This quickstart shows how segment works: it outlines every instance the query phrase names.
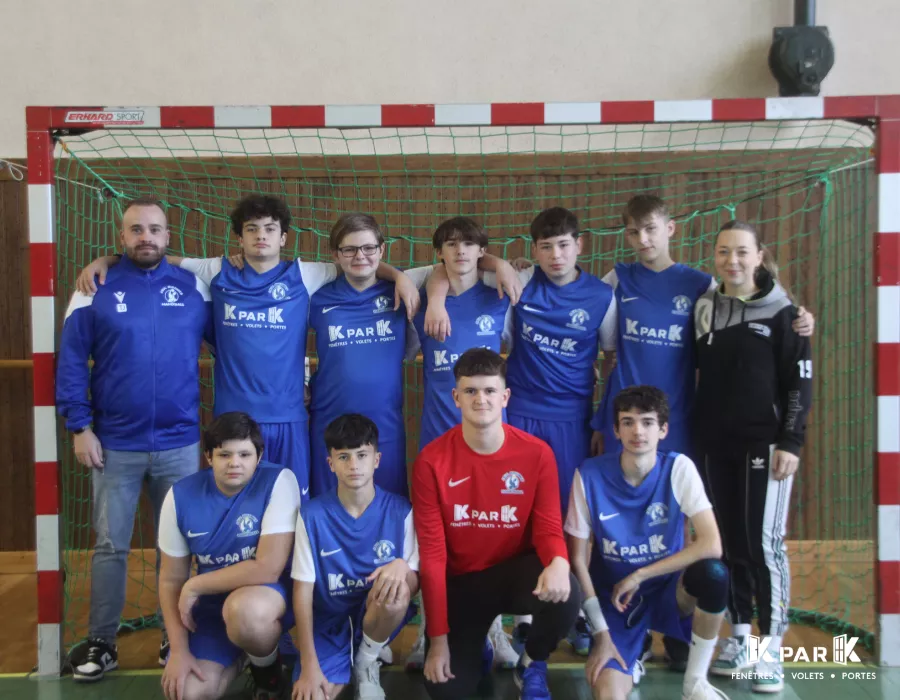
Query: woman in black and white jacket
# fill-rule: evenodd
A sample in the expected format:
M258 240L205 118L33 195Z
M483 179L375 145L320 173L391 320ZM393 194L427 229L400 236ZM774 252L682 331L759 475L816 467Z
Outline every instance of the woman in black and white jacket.
M755 692L779 692L783 687L783 671L777 653L787 626L790 589L789 568L784 540L791 489L805 437L805 424L812 397L812 360L809 340L794 333L790 325L798 312L784 287L778 282L777 267L753 226L742 221L730 221L718 232L715 248L715 267L722 284L702 296L695 306L695 328L700 378L695 403L694 429L700 468L717 517L732 583L728 606L733 632L710 671L724 676L750 669L749 644L754 595L759 611L759 625L772 656L764 656L755 671L752 686Z

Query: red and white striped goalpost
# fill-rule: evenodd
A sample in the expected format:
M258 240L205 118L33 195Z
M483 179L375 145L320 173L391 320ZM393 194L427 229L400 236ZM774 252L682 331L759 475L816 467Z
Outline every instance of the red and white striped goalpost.
M900 666L900 95L883 96L764 98L676 101L631 101L627 102L368 105L136 107L30 107L26 110L33 373L38 605L38 674L59 675L63 658L63 575L61 561L59 464L54 372L58 322L55 307L57 260L55 237L53 132L66 129L101 129L324 128L569 125L836 119L870 120L875 131L878 180L878 224L874 259L877 290L877 340L874 385L877 398L876 471L873 486L877 510L876 602L878 662L886 666Z

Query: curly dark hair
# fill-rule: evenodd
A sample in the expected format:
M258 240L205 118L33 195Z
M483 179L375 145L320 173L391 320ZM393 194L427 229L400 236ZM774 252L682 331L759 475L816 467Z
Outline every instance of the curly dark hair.
M618 426L620 412L636 411L642 414L656 412L660 427L668 423L670 413L668 401L665 393L656 387L647 385L630 386L618 393L614 399L613 406L616 426Z
M287 204L281 199L272 195L253 194L242 198L230 215L233 231L240 238L243 232L243 225L249 221L270 217L279 222L282 234L288 231L291 221L291 215Z

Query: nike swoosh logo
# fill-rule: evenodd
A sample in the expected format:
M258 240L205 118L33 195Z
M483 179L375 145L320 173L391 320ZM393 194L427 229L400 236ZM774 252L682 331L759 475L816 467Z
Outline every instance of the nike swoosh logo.
M623 297L622 299L622 303L630 302L631 301L636 300L640 297L634 296L636 297L626 297L628 298Z
M194 538L208 534L208 531L206 532L195 533L189 530L187 534L188 539L189 538Z
M600 512L599 517L600 521L606 521L618 516L619 514L620 513L615 513L606 515Z
M530 306L526 304L523 306L523 310L536 313L544 313L544 311Z
M340 305L334 305L336 306L327 307L323 307L322 312L324 314L326 314L332 310L340 307Z
M448 483L451 488L455 487L470 479L472 477L470 476L459 480L455 481L451 479Z
M307 488L302 489L302 495L307 495L309 491L309 487L305 487Z
M326 552L325 550L320 550L320 555L323 557L327 557L335 554L341 551L341 548L339 548L334 550Z

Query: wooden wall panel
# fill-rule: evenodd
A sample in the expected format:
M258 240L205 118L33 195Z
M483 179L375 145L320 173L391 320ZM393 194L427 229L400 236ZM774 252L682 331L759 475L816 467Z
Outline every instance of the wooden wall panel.
M0 485L0 551L34 549L34 495L32 409L33 404L31 370L26 368L0 369ZM28 269L27 244L27 187L22 183L5 178L0 180L0 360L19 360L30 357L31 347L28 301L30 279Z

